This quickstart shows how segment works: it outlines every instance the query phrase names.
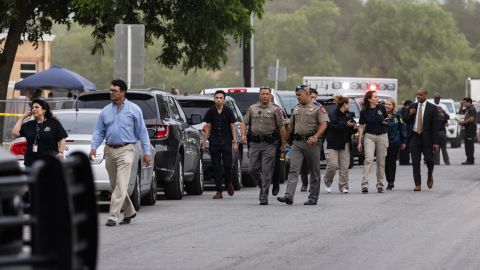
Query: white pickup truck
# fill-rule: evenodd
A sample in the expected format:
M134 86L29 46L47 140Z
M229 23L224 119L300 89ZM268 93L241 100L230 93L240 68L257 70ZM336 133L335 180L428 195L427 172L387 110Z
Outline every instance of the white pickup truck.
M440 101L442 108L446 109L446 110L450 117L446 131L447 141L451 143L450 144L452 148L457 148L461 146L461 127L455 119L459 119L456 113L455 101L452 99L443 99L443 97ZM435 104L433 100L434 99L428 99L428 102Z

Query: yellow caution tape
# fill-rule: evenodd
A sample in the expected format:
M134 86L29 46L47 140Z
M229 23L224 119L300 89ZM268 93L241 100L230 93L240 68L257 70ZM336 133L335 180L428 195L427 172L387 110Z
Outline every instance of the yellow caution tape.
M13 113L0 113L0 116L23 116L23 114Z

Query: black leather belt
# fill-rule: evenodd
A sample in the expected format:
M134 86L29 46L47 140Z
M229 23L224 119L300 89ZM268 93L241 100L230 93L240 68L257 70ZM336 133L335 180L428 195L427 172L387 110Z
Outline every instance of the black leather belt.
M253 141L251 142L259 143L263 142L272 143L276 143L277 139L275 135L273 134L266 134L262 135L252 135L251 140Z
M308 140L311 136L315 135L314 133L309 135L304 135L294 134L294 135L293 139L299 141L308 141Z
M131 144L133 143L118 144L110 144L106 143L106 145L110 147L115 149L123 147L127 145Z

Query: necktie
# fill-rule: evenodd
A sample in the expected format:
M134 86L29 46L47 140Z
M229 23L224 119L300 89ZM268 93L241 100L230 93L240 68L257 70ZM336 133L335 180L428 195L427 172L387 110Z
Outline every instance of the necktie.
M421 102L418 109L419 110L417 115L417 128L416 132L419 134L421 134L423 130L423 117L422 108L423 104Z

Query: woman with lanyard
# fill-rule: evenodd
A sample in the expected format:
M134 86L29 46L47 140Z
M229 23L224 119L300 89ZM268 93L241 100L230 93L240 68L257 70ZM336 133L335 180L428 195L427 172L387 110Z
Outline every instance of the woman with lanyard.
M385 103L385 105L389 120L388 132L389 144L387 151L386 161L385 168L386 179L388 183L387 190L391 190L394 188L394 184L396 171L396 162L400 149L405 149L407 141L407 129L405 124L400 113L395 111L396 105L395 101L391 98L388 98Z
M12 131L13 136L17 137L25 137L27 142L24 163L26 167L30 167L34 161L42 155L49 153L54 153L58 158L63 159L67 134L60 122L53 116L47 101L37 98L32 100L31 107L31 111L27 111L16 123ZM33 119L28 121L24 122L25 119L30 119L33 115Z
M359 125L359 137L358 150L360 153L364 147L365 158L363 170L362 193L368 193L368 179L373 162L375 152L377 169L376 167L377 182L376 186L378 193L384 193L385 165L385 159L389 142L387 133L388 131L388 123L389 119L385 107L379 104L378 103L378 97L376 91L369 91L365 94L363 107L360 113ZM365 133L364 141L362 144L362 138Z

